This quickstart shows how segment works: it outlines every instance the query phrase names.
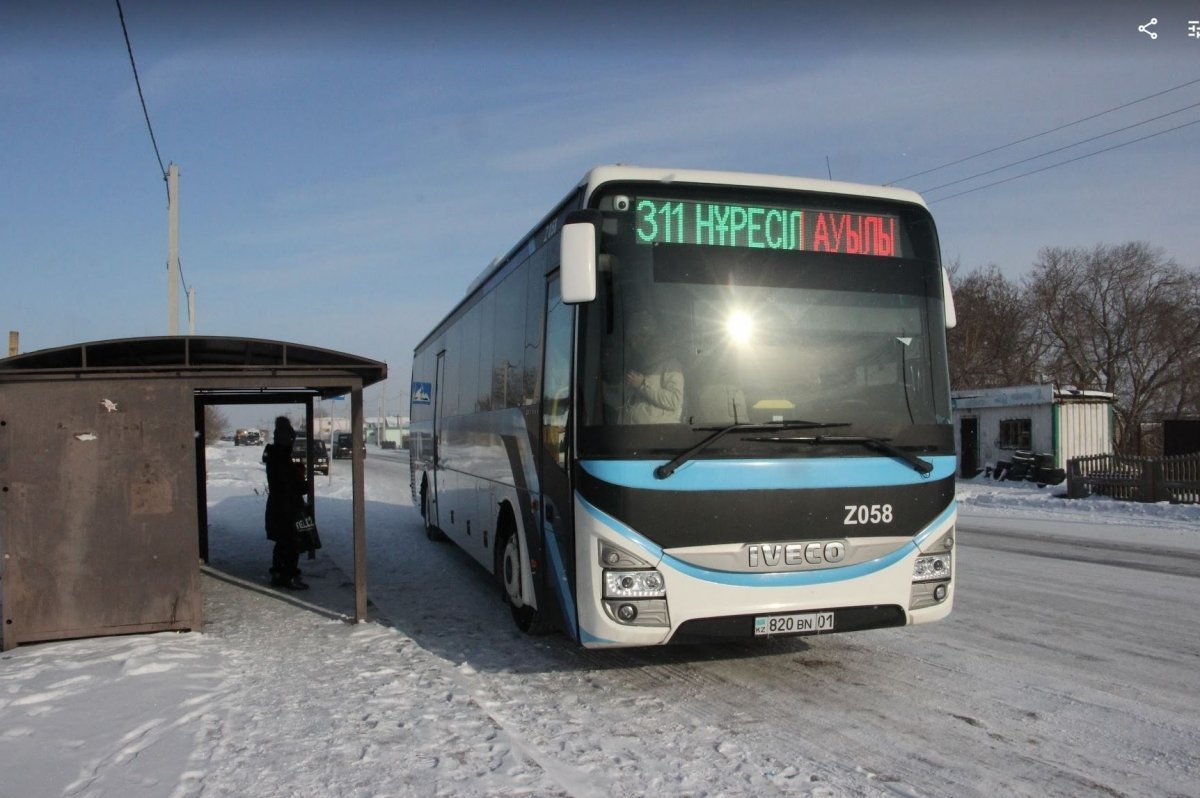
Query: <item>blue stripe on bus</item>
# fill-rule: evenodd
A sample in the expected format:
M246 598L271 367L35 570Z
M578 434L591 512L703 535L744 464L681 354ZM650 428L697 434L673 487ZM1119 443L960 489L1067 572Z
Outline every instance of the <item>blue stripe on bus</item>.
M641 460L587 460L580 463L584 470L595 478L623 487L652 490L688 491L715 491L870 487L913 484L952 477L957 465L955 455L925 457L935 466L930 474L922 476L906 463L883 456L753 460L695 460L684 464L671 476L665 479L655 478L653 471L667 461Z
M919 543L950 518L956 509L953 503L918 534L912 542L905 542L897 550L874 560L850 566L810 571L755 573L730 572L702 568L682 561L665 552L646 538L587 502L577 493L576 498L581 508L594 519L621 537L633 542L662 557L663 562L673 569L696 579L716 584L744 587L791 587L824 584L863 577L891 567L917 550Z
M957 507L956 501L952 500L945 510L919 533L914 538L914 543L918 548L944 524L950 520L955 515Z
M555 585L561 609L564 614L564 628L569 638L573 640L577 639L577 620L574 602L567 581L567 575L560 556L557 538L551 526L548 522L544 527L546 548L549 555L551 570L551 581Z
M585 630L581 626L580 631L580 638L578 642L583 643L615 644L615 641L597 636Z
M635 543L646 551L651 552L648 556L652 559L657 559L663 556L662 548L647 538L595 507L576 492L575 497L578 504L584 511L595 520L607 527L618 536Z

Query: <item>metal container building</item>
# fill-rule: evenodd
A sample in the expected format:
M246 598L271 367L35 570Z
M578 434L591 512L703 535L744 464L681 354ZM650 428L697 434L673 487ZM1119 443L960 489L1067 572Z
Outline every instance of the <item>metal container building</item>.
M1011 387L952 391L951 395L960 475L970 478L986 466L1010 459L1016 450L1053 454L1055 468L1065 468L1069 458L1086 455L1111 453L1114 449L1114 429L1113 394L1044 384Z

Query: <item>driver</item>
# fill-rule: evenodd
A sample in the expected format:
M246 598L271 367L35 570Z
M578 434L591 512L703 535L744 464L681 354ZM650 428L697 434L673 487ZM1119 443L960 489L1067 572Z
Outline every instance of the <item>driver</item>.
M646 311L636 311L630 315L627 325L631 367L624 375L622 392L616 385L620 401L612 402L619 407L618 424L635 424L680 423L682 416L684 380L680 362L668 352L653 315Z

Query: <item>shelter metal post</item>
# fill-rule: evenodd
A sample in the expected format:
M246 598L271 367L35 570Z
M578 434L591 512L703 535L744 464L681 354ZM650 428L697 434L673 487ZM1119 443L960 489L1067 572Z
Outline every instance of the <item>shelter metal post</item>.
M355 592L355 622L365 622L367 611L366 578L365 507L364 469L363 454L363 390L360 382L351 391L352 461L354 574Z
M179 168L172 162L168 168L167 176L168 190L168 219L169 223L168 238L168 334L174 336L178 334L178 286L180 279L178 231L179 227L179 207L178 202Z
M206 430L205 418L207 405L199 395L194 396L196 440L196 453L195 457L197 496L198 528L198 555L200 561L207 563L209 558L207 498Z
M305 403L306 407L305 432L306 440L306 468L305 472L308 489L307 501L310 508L315 508L315 480L313 439L314 427L314 400L313 396L308 396Z

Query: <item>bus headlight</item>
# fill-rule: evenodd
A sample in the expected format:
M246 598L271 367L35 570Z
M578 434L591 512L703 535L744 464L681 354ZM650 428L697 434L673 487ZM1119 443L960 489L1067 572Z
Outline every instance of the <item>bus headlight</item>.
M604 598L660 598L665 596L665 581L662 575L656 570L643 570L639 571L604 571Z
M951 553L946 553L929 556L922 556L915 559L913 571L913 582L921 582L940 580L949 580L952 575Z

